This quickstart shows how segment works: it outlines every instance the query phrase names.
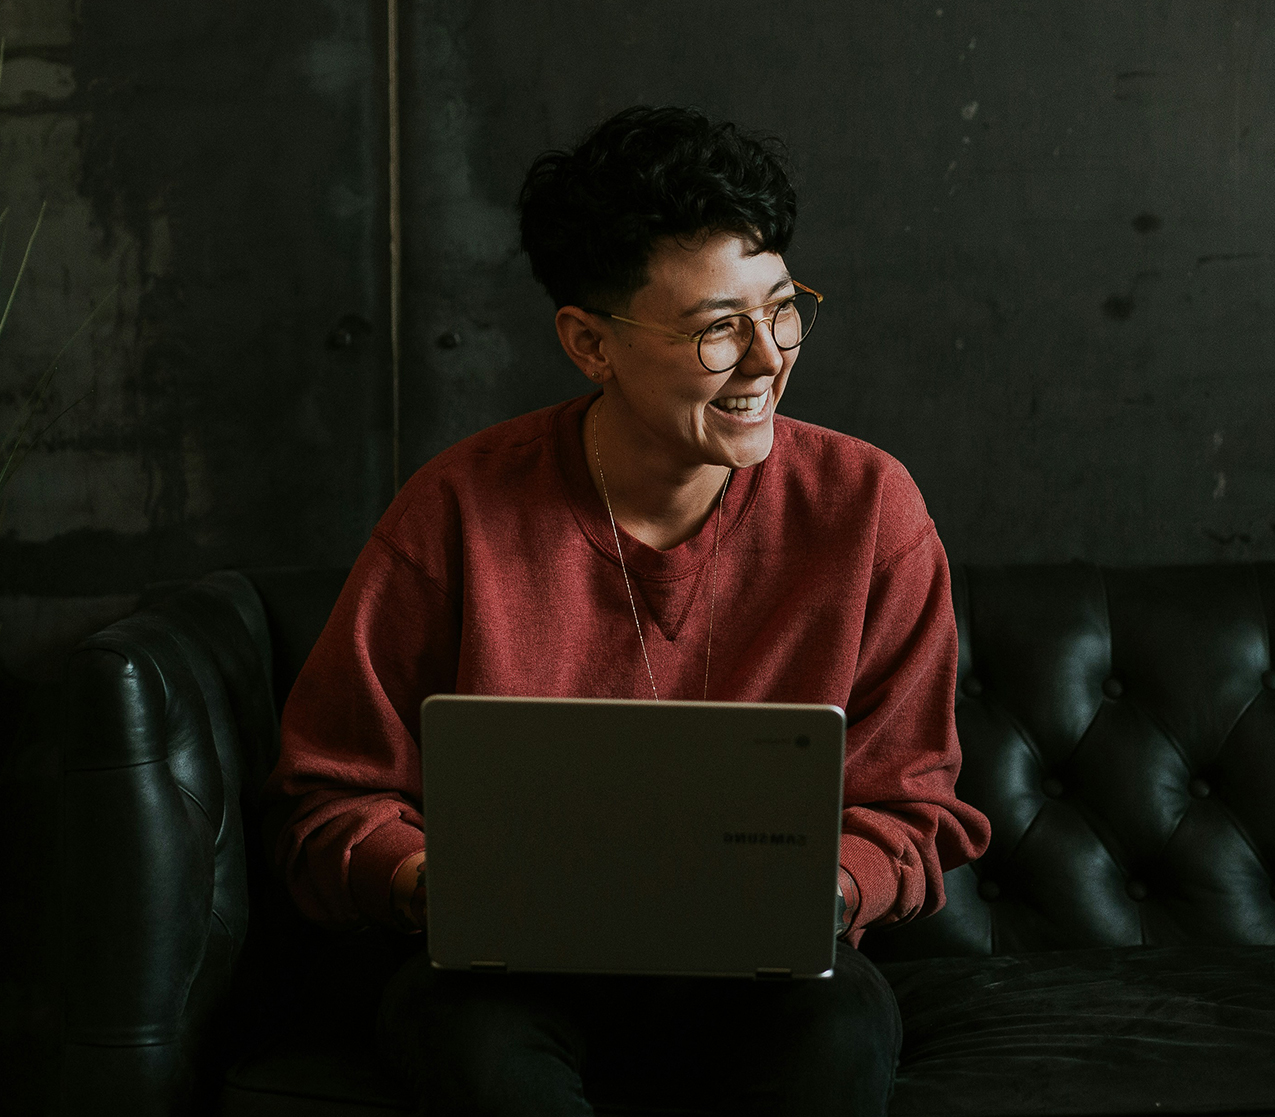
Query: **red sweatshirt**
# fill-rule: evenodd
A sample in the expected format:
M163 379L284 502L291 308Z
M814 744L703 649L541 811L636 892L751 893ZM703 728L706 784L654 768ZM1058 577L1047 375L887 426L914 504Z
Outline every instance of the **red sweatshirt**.
M651 691L606 511L587 470L580 430L589 396L496 425L457 444L422 467L397 496L365 546L288 700L282 717L281 758L267 788L292 811L276 849L292 894L303 912L322 921L391 920L391 881L397 868L422 846L418 706L430 693L649 698ZM712 700L824 703L845 707L848 723L841 853L843 891L859 890L854 939L865 925L931 913L944 903L942 872L982 854L990 835L987 820L953 794L961 757L953 720L957 643L945 555L918 490L902 466L882 451L849 436L777 416L773 451L762 464L734 472L723 505L708 698ZM660 697L702 699L715 523L712 516L698 535L666 552L619 531Z

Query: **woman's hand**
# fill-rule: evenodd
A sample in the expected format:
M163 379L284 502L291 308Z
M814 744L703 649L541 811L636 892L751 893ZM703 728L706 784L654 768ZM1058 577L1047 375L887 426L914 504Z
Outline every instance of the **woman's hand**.
M406 860L396 872L392 884L392 900L397 926L406 933L416 933L426 928L426 894L425 855L423 851Z
M852 922L859 906L859 898L857 884L847 871L842 870L838 884L834 931L835 937L839 940L845 941L852 928Z

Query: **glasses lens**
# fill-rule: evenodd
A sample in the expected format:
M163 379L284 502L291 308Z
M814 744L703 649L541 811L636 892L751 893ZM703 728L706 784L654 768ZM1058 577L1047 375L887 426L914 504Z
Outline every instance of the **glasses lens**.
M723 372L732 368L740 362L751 345L753 334L753 321L748 315L734 315L714 321L702 334L699 341L699 356L702 364L709 372Z
M699 358L709 372L725 372L735 367L743 358L752 344L754 333L754 321L749 315L734 315L717 320L702 333L699 343ZM815 295L799 290L794 296L777 305L770 320L770 325L777 347L783 350L795 349L809 333L818 311L819 301Z
M772 321L772 330L777 347L784 350L795 348L808 334L815 320L818 310L819 302L815 295L799 290L793 297L780 304L776 309Z

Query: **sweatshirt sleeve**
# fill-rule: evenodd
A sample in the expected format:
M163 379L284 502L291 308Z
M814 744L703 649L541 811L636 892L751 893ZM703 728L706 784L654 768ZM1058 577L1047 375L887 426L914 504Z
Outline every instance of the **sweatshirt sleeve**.
M358 558L330 618L291 691L281 718L280 760L264 792L271 815L280 821L274 855L296 904L308 917L325 923L388 922L392 919L391 884L396 869L423 846L418 706L428 694L454 690L459 623L457 609L443 587L388 538L376 533Z
M858 665L847 711L846 769L840 855L843 892L848 874L859 901L848 936L856 943L866 925L901 921L936 911L944 904L943 871L981 856L989 841L990 827L983 814L956 799L955 786L961 758L953 715L958 648L947 561L931 520L908 477L908 500L920 509L910 534L875 562L868 595Z

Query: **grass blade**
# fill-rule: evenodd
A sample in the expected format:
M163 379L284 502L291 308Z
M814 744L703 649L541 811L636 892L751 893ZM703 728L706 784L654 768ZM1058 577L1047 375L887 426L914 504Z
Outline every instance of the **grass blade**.
M15 473L30 452L56 424L64 416L93 394L94 389L90 389L62 410L32 439L23 447L20 441L14 445L0 470L0 491L10 477Z
M29 451L47 431L47 427L22 450L24 439L60 361L70 347L104 307L108 305L118 289L116 285L90 313L57 353L28 396L25 406L25 414L20 414L14 421L0 446L0 454L4 454L5 460L0 470L0 491L12 476ZM77 406L91 391L78 399L55 418L54 423L72 407Z
M24 255L11 289L3 314L0 318L0 335L2 333L28 261L31 249L42 222L47 202L42 201L35 225L29 238Z

